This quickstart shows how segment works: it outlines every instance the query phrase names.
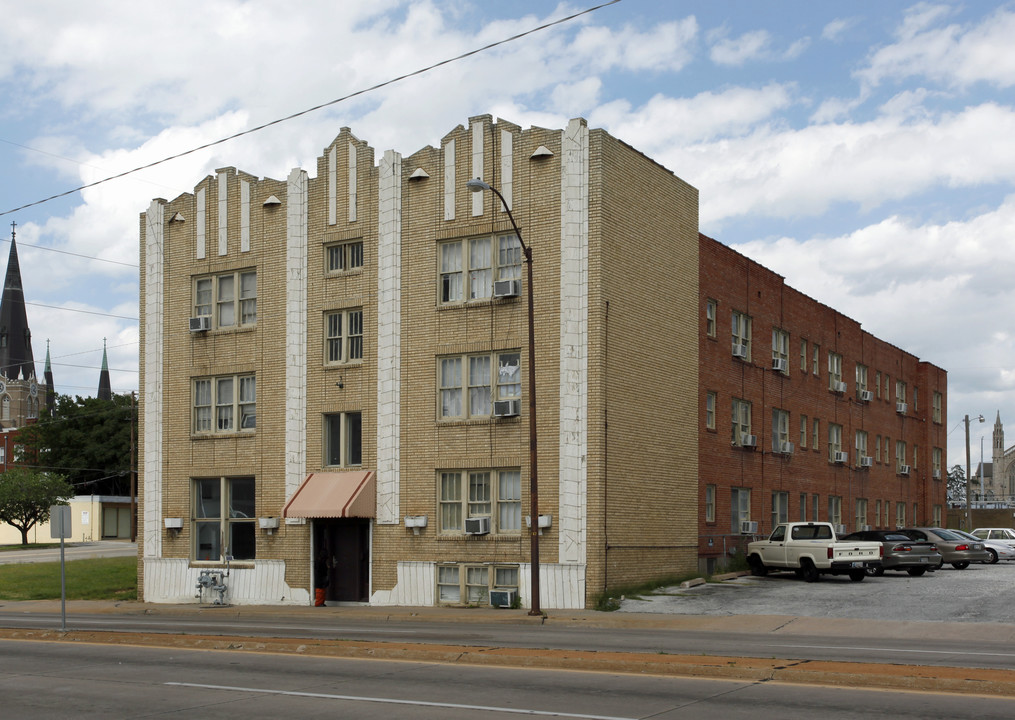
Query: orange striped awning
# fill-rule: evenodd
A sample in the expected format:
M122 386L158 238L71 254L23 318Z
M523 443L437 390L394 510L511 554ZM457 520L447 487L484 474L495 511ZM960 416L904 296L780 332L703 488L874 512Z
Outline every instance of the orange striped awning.
M282 511L283 518L374 518L376 514L376 500L375 473L371 471L347 471L345 472L327 472L310 474L286 504Z

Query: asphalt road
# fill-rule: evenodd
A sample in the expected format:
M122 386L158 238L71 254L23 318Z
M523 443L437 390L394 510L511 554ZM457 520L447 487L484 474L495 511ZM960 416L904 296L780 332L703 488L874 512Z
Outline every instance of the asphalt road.
M65 542L64 551L65 561L97 558L137 556L137 544L126 541L99 541L101 542L75 543ZM54 548L5 550L0 553L0 565L7 564L54 562L60 560L60 547Z

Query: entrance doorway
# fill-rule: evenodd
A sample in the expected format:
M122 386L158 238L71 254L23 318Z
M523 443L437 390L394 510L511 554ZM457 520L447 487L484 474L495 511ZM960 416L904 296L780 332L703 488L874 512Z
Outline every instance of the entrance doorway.
M314 519L315 587L319 587L319 583L326 583L326 600L336 602L369 602L369 594L370 520L360 518ZM326 571L319 567L323 561L326 565Z

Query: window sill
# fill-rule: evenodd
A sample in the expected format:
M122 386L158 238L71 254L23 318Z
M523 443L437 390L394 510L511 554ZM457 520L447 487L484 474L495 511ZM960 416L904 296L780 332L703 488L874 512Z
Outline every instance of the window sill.
M329 271L325 271L325 278L344 278L362 275L364 271L362 266L349 270Z
M438 534L436 538L438 542L459 542L463 541L480 542L511 542L516 543L521 541L521 534L495 534L479 535L453 534L448 534Z
M442 426L462 426L475 425L516 423L521 421L521 415L515 416L506 416L500 417L496 416L469 418L438 418L438 424Z
M237 431L217 433L191 433L190 440L234 439L239 438L251 438L256 436L256 430L251 430L247 431Z
M438 302L437 307L438 311L487 307L491 305L497 305L515 301L520 301L523 295L519 294L514 296L481 298L444 303Z
M255 560L246 560L227 562L223 561L190 560L189 567L193 569L213 569L217 570L250 569L255 569Z

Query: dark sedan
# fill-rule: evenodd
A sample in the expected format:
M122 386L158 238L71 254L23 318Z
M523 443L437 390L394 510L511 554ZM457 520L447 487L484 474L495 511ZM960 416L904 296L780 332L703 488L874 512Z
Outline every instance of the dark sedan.
M930 541L935 545L942 556L942 564L947 563L956 569L966 569L971 562L989 562L990 555L985 548L982 541L975 542L943 528L925 528L905 528L899 532L915 540Z
M882 576L886 570L905 571L912 576L919 576L940 566L942 562L942 556L932 541L924 540L915 540L900 531L886 530L857 531L840 539L882 542L883 554L881 566L868 569L868 574Z

